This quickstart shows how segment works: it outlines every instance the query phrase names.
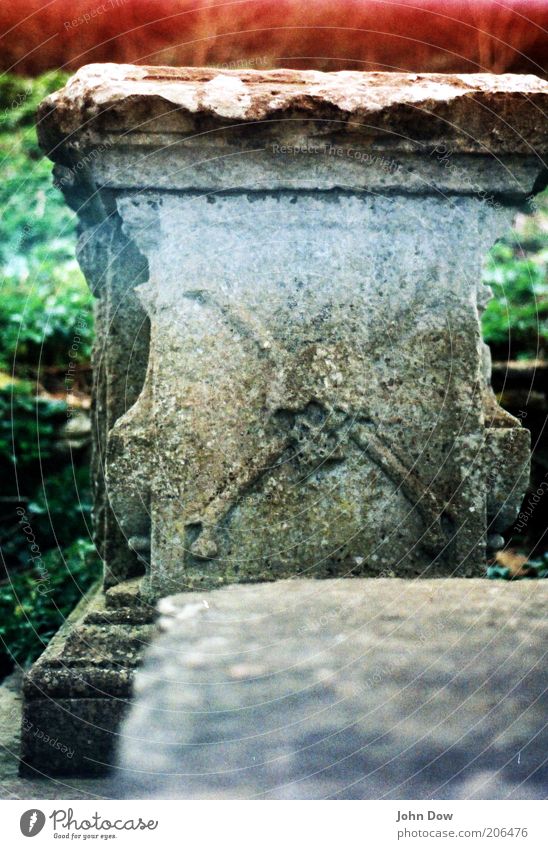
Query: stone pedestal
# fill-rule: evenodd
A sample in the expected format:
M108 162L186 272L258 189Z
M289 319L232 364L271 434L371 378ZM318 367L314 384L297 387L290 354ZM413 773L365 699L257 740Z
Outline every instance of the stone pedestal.
M528 475L528 432L498 406L489 385L489 356L481 340L479 315L489 295L480 284L480 268L487 251L542 182L540 152L547 146L544 122L548 85L533 76L460 76L152 68L106 65L83 68L62 91L43 102L38 126L43 146L56 162L56 178L82 221L78 257L98 300L95 363L95 476L97 541L105 562L105 589L111 591L142 575L138 596L142 605L175 591L294 576L469 576L483 572L487 534L503 531L517 513Z

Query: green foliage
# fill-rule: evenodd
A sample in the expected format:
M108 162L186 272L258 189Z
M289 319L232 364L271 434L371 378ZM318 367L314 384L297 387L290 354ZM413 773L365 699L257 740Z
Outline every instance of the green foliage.
M24 476L32 473L38 462L49 460L54 452L54 444L56 437L56 426L65 416L66 406L65 402L39 398L31 394L31 386L27 383L14 383L0 388L0 468L5 473L15 463L19 471Z
M80 538L64 551L53 550L42 556L35 558L35 564L31 570L15 574L8 582L0 585L0 666L7 670L13 661L24 666L30 664L40 653L82 596L100 576L99 562L92 544Z
M9 565L9 573L13 574L26 567L28 559L27 541L21 531L15 505L24 505L25 514L32 525L33 533L42 551L48 551L58 547L62 549L72 544L74 540L86 540L91 534L91 491L87 466L64 465L58 473L45 476L42 481L28 490L28 496L20 501L12 500L9 515L4 514L0 542L4 562ZM28 486L28 478L23 482Z
M76 362L89 361L92 336L92 297L74 258L76 216L68 208L60 192L53 186L51 162L38 149L34 120L35 109L42 98L63 84L67 76L56 72L46 74L33 81L4 76L0 84L0 265L0 368L23 376L30 370L37 373L43 365L68 365L68 351L75 336L80 336Z
M91 516L91 497L88 464L73 464L59 445L60 428L67 420L65 402L33 396L26 383L16 383L0 388L0 469L6 494L11 490L13 496L9 503L13 506L2 517L0 532L0 543L4 560L11 570L24 567L27 555L26 543L18 527L15 505L24 504L26 513L42 550L70 545L76 538L88 536Z
M43 74L35 79L26 79L12 74L3 74L0 81L0 131L13 130L22 127L30 127L34 126L37 107L46 96L64 85L68 77L66 72L55 70Z
M84 364L89 362L93 329L91 295L74 258L76 220L53 183L51 162L39 150L34 123L37 104L49 93L64 85L66 74L53 71L32 81L4 74L0 82L0 368L14 378L0 390L0 472L4 483L11 478L14 496L0 542L10 577L0 585L0 667L7 669L13 660L24 666L36 658L80 598L100 574L99 560L89 539L90 491L87 466L70 464L57 446L59 423L65 418L66 402L36 396L38 382L43 385L49 370L59 369L61 385L70 362ZM484 280L495 294L483 317L484 336L500 357L508 356L509 338L511 356L537 356L548 340L547 231L548 196L543 197L537 214L523 223L509 237L495 246L485 267ZM33 558L15 506L19 498L40 554ZM539 577L548 575L545 560L531 563ZM509 577L494 571L489 577Z
M88 466L74 466L68 463L55 474L49 473L34 491L34 495L27 505L27 512L37 533L47 546L68 546L76 538L89 536L90 532L92 505Z
M86 363L90 361L93 331L91 308L91 296L71 262L57 264L48 258L36 267L33 282L29 284L15 274L5 275L1 291L0 322L0 368L15 374L40 373L42 367L55 365L68 370L72 355L71 348L75 344L74 363ZM29 256L29 262L34 262L42 251L39 247Z
M0 87L0 373L0 415L0 473L3 481L2 522L0 541L7 577L0 585L0 672L9 669L13 660L24 665L36 658L77 602L100 573L99 562L89 538L91 499L87 459L81 454L74 459L59 444L60 430L66 419L67 402L58 399L74 386L64 383L72 368L89 363L93 330L92 297L75 260L76 219L52 181L52 165L38 147L34 122L37 105L47 94L63 85L67 75L54 71L31 81L3 74ZM28 530L23 532L21 515ZM44 388L57 395L46 395Z
M496 244L490 253L484 269L483 282L492 288L494 296L484 313L482 321L485 340L491 345L496 356L502 359L511 358L524 359L545 356L548 340L548 232L545 225L548 220L548 194L540 198L536 215L518 222L519 228L511 233L506 239Z

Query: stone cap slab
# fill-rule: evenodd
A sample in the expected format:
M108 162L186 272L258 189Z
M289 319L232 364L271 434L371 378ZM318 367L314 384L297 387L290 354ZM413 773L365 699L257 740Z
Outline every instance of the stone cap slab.
M547 588L540 580L506 583L477 579L405 580L383 578L314 581L301 579L176 595L159 602L161 635L152 644L135 680L136 701L120 736L121 764L125 781L135 780L134 799L141 793L157 798L424 798L540 798L543 751L535 742L544 723L542 651Z
M101 144L158 144L162 134L187 136L236 126L241 134L243 124L254 128L254 134L278 134L291 121L308 137L360 140L367 145L378 143L402 151L437 145L441 138L450 144L452 152L540 154L548 148L546 113L548 109L548 83L533 75L451 74L423 74L343 71L330 73L286 70L222 70L207 68L139 67L130 65L99 64L82 67L63 88L43 101L37 118L40 141L53 160L64 161L67 148Z

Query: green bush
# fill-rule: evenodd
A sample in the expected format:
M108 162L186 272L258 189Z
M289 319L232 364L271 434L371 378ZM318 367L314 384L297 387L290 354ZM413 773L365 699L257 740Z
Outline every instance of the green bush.
M42 551L70 545L76 538L90 536L91 512L91 492L87 462L71 463L59 445L60 427L67 421L66 402L36 397L29 390L28 384L17 383L0 388L0 470L6 495L11 492L12 496L5 505L0 530L0 544L5 564L10 572L25 567L28 557L26 542L20 531L15 510L17 506L24 505Z
M34 491L32 499L27 503L27 511L41 539L46 541L47 545L63 548L71 544L77 538L89 538L91 534L91 518L92 508L88 465L80 466L68 464L61 468L57 473L49 473Z
M30 79L8 74L3 74L0 81L0 131L13 130L23 127L30 127L34 126L37 107L46 96L64 85L68 77L68 73L58 70L54 70L45 73L36 78Z
M52 165L38 147L34 123L36 106L47 94L63 85L67 75L53 71L32 81L6 75L0 79L0 373L0 424L0 471L3 483L1 546L6 578L0 584L0 671L7 672L14 661L26 665L36 658L83 594L100 575L100 566L89 538L91 506L89 474L85 452L72 458L59 448L59 430L67 418L66 392L74 386L64 383L70 367L89 364L93 331L92 297L75 260L76 219L52 181Z
M32 385L26 382L9 383L0 389L0 468L4 476L9 468L16 466L19 473L24 477L35 474L39 462L52 459L59 423L65 419L66 402L39 398L32 394Z
M99 563L93 546L89 541L79 539L63 552L56 550L35 558L35 564L32 569L16 574L8 581L0 585L0 669L7 671L14 662L24 667L35 660L84 594L99 576Z
M482 322L485 341L489 343L497 359L525 359L545 356L548 342L548 223L548 192L537 200L537 213L533 216L518 221L519 228L497 243L491 251L484 268L483 282L491 287L494 295L483 315Z
M59 191L52 184L52 164L38 149L34 124L35 110L41 99L64 83L66 75L56 72L44 75L33 81L4 76L0 85L0 263L2 272L0 286L0 369L23 376L38 374L46 366L69 364L68 351L76 334L80 337L76 362L88 362L93 332L92 297L74 257L76 220Z
M93 330L91 307L91 295L70 262L55 264L49 257L34 268L33 283L28 283L24 276L5 275L1 291L2 303L0 309L0 369L22 376L38 376L43 379L43 370L52 365L67 369L71 361L82 364L90 361ZM36 249L30 258L31 265L41 251ZM75 356L68 355L76 339Z

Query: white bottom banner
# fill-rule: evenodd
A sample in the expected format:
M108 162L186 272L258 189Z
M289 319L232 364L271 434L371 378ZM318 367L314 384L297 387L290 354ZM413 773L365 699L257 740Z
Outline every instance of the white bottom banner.
M540 801L337 801L145 801L10 801L0 802L2 845L10 848L29 845L29 839L36 838L36 846L61 846L71 843L103 845L107 841L116 846L144 846L217 848L230 844L242 849L291 849L301 844L307 847L361 847L368 848L429 846L436 847L522 847L526 849L544 849L548 846L545 803Z

